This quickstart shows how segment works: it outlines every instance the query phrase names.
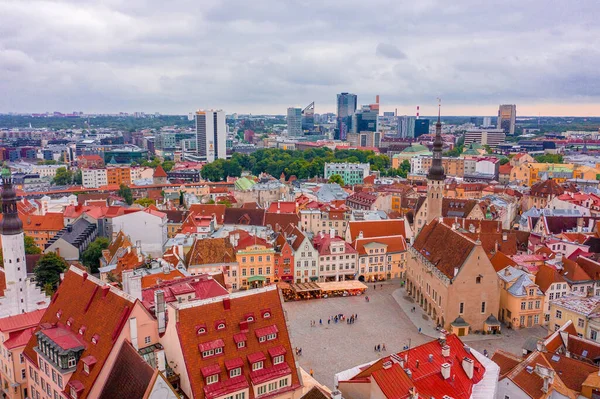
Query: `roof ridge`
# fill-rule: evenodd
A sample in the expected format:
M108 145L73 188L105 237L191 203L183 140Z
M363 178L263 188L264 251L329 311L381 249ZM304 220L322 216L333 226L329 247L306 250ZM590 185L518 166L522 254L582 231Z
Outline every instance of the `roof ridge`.
M101 280L86 272L71 264L68 271L74 272L83 278L85 273L87 280L95 284L100 287L108 286L111 293L115 294L125 299L133 304L138 300L134 297L115 287L110 284L102 282Z
M173 304L178 310L182 310L191 308L212 303L217 303L221 301L226 298L233 299L269 292L277 289L278 288L274 285L253 289L252 290L240 291L219 296L216 297L193 301L185 303L177 303Z

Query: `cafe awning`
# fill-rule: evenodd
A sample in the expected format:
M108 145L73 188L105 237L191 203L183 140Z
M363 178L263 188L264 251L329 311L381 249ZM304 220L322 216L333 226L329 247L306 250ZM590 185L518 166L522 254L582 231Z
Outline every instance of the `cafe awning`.
M329 282L323 282L317 283L323 292L338 291L344 291L359 290L363 291L367 289L367 286L361 282L357 280L345 280L347 281Z
M264 276L256 275L257 276L253 276L249 277L247 281L249 282L264 281L262 282L266 281L266 278Z
M293 289L296 293L305 292L316 291L320 291L321 289L317 283L311 282L307 282L309 283L302 283L290 284L292 291Z

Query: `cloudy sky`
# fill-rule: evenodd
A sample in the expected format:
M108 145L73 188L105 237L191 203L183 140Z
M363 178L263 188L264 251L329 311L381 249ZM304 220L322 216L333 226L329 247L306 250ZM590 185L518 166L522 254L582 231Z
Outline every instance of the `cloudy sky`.
M335 94L346 90L357 94L361 105L373 102L376 94L381 94L381 109L412 114L419 104L422 116L435 113L436 97L441 97L446 115L495 115L498 103L517 103L518 115L600 115L600 3L596 0L453 0L252 0L76 0L70 1L0 0L0 112L82 111L87 112L139 111L184 114L199 108L223 108L227 112L284 114L288 106L303 106L315 100L317 113L335 111Z

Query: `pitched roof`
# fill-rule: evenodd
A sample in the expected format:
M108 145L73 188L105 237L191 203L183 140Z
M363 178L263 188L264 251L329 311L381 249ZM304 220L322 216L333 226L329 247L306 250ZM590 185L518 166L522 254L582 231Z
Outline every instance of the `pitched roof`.
M153 369L138 353L129 342L124 341L113 364L102 391L97 399L112 399L117 397L132 399L143 399L146 391L152 380L154 373Z
M293 202L278 201L270 204L269 208L267 210L268 213L297 213L297 209L296 202L292 201Z
M450 356L445 358L442 354L442 346L439 341L435 340L396 354L401 358L408 358L408 362L402 367L389 356L378 360L354 376L350 381L360 382L371 376L388 399L402 399L409 398L409 390L414 386L420 397L427 398L431 397L440 398L445 394L454 398L470 398L473 386L482 380L486 370L484 366L470 353L465 350L465 346L456 335L447 335L445 343L450 349ZM463 358L470 358L473 362L473 378L469 379L462 366ZM454 378L444 379L440 371L443 363L450 364L450 374ZM407 375L406 370L410 370L411 378Z
M332 237L328 234L321 234L317 235L313 238L313 243L314 247L318 252L320 256L329 255L332 253L331 248L331 244L334 242L344 242L344 254L352 254L357 252L353 246L345 241L341 238L336 236Z
M562 262L564 267L560 270L560 274L568 281L573 283L583 281L587 281L591 280L591 278L580 265L573 261L568 259L563 258Z
M168 272L163 271L159 273L155 273L144 276L142 276L142 289L151 287L156 285L164 281L169 281L181 279L187 277L178 269L173 270L169 270Z
M369 254L365 248L366 245L373 243L382 244L388 246L386 251L388 254L393 253L403 252L407 250L406 240L405 240L404 236L399 236L377 237L374 238L358 239L354 242L354 247L359 254L360 255L364 255Z
M295 213L276 213L266 212L265 217L264 226L271 226L274 230L278 230L276 227L282 228L291 224L298 225L300 221L299 215Z
M520 363L523 359L511 353L498 349L490 359L495 362L500 368L500 379L507 373Z
M515 266L518 264L501 251L498 251L492 256L490 260L496 272L498 272L509 266Z
M300 247L300 246L305 239L306 237L302 231L295 225L290 224L285 230L284 228L284 233L286 237L291 239L293 236L293 241L291 244L292 250L297 251Z
M215 215L218 224L223 224L225 216L226 209L227 209L226 205L220 204L192 204L189 208L189 212L201 216L210 216Z
M205 238L203 239L195 239L193 244L186 256L186 266L225 263L230 263L235 261L235 252L229 238Z
M154 295L155 291L161 289L164 293L166 302L176 302L178 296L190 297L193 293L193 300L198 300L211 298L228 294L228 291L209 275L203 274L195 276L191 276L173 280L159 282L155 285L142 290L142 304L149 310L153 309L155 304L155 299Z
M228 299L218 301L214 299L179 305L177 330L191 386L192 396L212 399L249 386L250 381L255 384L264 381L265 377L274 378L278 375L291 375L290 390L299 387L299 381L280 297L275 286L229 295ZM198 353L200 345L212 344L223 345L223 354L204 358ZM260 343L255 333L264 329L271 331L278 331L275 339ZM202 370L213 373L218 372L219 382L206 386ZM242 366L242 376L230 378L226 365ZM252 371L250 359L265 358L263 369ZM273 366L271 352L285 355L284 363ZM245 347L238 349L235 338L246 341ZM217 330L217 324L225 324L225 329ZM206 329L205 333L197 334L200 326ZM246 322L250 314L254 317L254 322ZM249 399L256 398L251 388Z
M432 220L431 222L424 226L414 242L413 247L422 255L426 258L450 279L454 278L454 268L460 269L476 245L473 241L456 231L441 223L436 220Z
M597 366L559 354L545 352L543 355L547 361L557 373L564 384L570 389L576 392L580 392L583 383L590 373L598 373L599 369Z
M541 290L545 293L550 287L554 283L561 283L566 281L555 268L549 266L544 264L540 266L537 273L535 278L535 282Z
M245 208L226 208L224 215L224 224L234 224L260 226L264 226L265 214L265 210L259 208L255 209Z
M478 203L478 201L470 199L443 198L442 202L442 206L441 215L444 217L456 217L465 218L468 216Z
M83 392L77 397L83 399L87 398L94 383L104 365L134 306L134 299L116 288L105 285L95 278L72 266L65 274L64 278L42 318L36 331L47 335L58 329L71 332L72 337L84 342L84 348L81 358L93 356L97 361L88 374L83 371L83 363L79 361L69 381L79 381L83 386ZM34 334L23 352L34 364L38 364L37 353L33 350L37 345L37 338ZM93 336L99 336L95 344L91 342ZM81 334L75 333L85 326L85 331ZM72 321L68 327L66 321Z
M37 326L41 318L45 311L45 309L34 311L7 317L0 319L0 331L5 332L9 332L28 328Z
M403 219L394 219L390 220L360 221L348 221L348 227L350 234L350 240L352 241L356 240L362 231L362 238L370 238L384 236L401 235L407 238L407 233L405 223Z
M600 280L600 263L585 257L579 256L576 260L576 262L587 275L591 278L595 280Z
M161 165L158 165L154 171L153 176L155 178L161 177L159 178L167 177L167 174Z
M542 197L555 196L563 194L565 190L553 179L548 179L546 180L535 184L531 187L530 194L532 196L538 197Z

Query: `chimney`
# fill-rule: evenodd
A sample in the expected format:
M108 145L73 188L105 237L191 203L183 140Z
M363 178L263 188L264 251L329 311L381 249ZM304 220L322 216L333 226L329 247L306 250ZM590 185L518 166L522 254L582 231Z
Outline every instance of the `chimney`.
M158 370L159 371L164 373L166 369L166 362L165 353L164 349L156 349L154 352L156 362L155 363Z
M223 298L223 306L224 310L229 310L230 308L230 298L226 297L228 298Z
M473 360L467 357L464 357L462 362L462 366L469 379L473 379L474 364Z
M495 253L498 252L498 248L499 246L498 241L495 241L495 245L494 249L495 247L494 251Z
M508 239L508 234L507 232L503 232L502 237L502 241L507 241Z
M543 379L543 383L542 392L547 393L548 393L549 389L550 382L550 378L546 376L544 376Z
M409 389L409 399L418 399L419 397L418 393L417 392L415 387L414 386Z
M166 331L166 307L165 302L164 291L160 290L156 290L154 293L155 311L155 316L158 322L158 333L161 334Z
M451 365L448 363L443 363L441 366L441 372L443 379L447 380L450 376L450 373Z
M86 281L88 277L88 273L86 272L84 272L82 276L82 282L85 282Z
M431 364L433 361L433 354L429 354L428 356L428 360Z
M454 277L456 277L459 271L459 269L460 268L456 267L454 269Z
M446 345L442 347L442 356L445 357L449 357L450 355L450 347L447 345Z

